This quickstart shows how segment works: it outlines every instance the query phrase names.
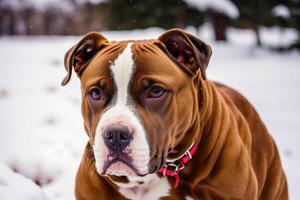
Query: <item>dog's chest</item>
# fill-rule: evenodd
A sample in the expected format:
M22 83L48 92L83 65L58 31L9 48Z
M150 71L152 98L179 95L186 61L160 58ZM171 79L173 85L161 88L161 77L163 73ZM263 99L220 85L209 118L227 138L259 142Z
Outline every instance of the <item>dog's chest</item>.
M150 200L155 200L169 195L170 188L171 188L166 177L159 178L157 175L153 175L148 181L143 184L136 186L128 188L124 187L120 187L119 192L125 197L129 199L137 200L141 200L145 199Z

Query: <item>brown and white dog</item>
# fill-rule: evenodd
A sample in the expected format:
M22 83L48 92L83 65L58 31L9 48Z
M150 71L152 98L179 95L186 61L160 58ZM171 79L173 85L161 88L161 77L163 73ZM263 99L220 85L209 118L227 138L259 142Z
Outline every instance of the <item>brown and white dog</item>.
M65 66L68 73L61 85L68 84L73 69L81 79L82 105L82 113L84 121L84 127L90 139L86 147L76 179L76 198L80 200L121 199L202 199L284 200L288 198L287 184L276 146L257 113L248 101L236 91L228 87L206 79L205 71L211 55L211 48L201 40L179 29L173 29L166 32L157 39L149 40L110 42L97 32L88 33L65 54Z

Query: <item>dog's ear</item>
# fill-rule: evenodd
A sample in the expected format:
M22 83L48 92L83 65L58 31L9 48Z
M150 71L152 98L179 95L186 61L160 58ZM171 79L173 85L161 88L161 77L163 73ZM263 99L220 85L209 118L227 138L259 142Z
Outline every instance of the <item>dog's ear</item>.
M206 75L205 71L212 53L210 46L194 36L180 29L171 29L159 37L158 40L163 43L163 48L168 55L178 64L186 70L193 75L197 75L200 69L202 77L205 81Z
M91 32L87 34L80 40L80 41L69 50L67 52L65 55L64 59L64 63L67 73L61 84L64 86L68 83L71 77L72 73L72 68L74 68L74 70L77 74L79 77L83 71L86 67L88 63L93 57L96 53L97 53L104 47L105 47L108 42L106 38L96 32Z

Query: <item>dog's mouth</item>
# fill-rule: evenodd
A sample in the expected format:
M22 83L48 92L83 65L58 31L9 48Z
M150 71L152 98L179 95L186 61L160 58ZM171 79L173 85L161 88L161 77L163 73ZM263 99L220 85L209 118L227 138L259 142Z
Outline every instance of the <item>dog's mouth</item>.
M131 160L127 160L119 158L114 158L114 159L105 163L103 173L105 175L124 176L136 176L139 174L137 170L132 164L133 163L129 161Z
M109 154L106 161L104 163L103 172L102 174L106 176L110 176L127 177L132 176L130 177L137 176L142 177L148 174L148 173L143 174L135 167L133 163L133 159L126 153L122 153L118 154Z

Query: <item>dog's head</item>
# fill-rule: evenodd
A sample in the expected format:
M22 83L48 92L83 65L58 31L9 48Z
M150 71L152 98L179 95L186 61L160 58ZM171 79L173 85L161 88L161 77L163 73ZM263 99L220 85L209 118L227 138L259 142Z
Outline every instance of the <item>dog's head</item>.
M168 31L155 40L109 42L106 38L95 32L89 33L65 54L65 66L68 73L62 83L63 86L69 82L73 68L81 80L82 100L82 111L85 129L89 137L93 151L97 172L102 175L131 176L143 176L147 174L156 172L166 161L166 159L178 156L182 150L186 150L196 136L191 129L194 123L199 104L197 87L200 79L205 80L205 72L211 53L210 47L199 39L179 29L173 29Z

